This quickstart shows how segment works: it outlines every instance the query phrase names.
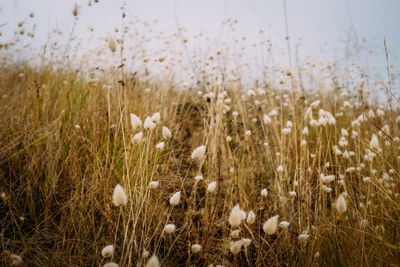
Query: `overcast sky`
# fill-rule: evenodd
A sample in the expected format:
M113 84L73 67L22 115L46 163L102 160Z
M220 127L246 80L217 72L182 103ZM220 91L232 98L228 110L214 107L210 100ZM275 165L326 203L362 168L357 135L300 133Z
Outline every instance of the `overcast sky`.
M391 61L397 64L400 53L400 0L286 0L288 24L290 39L293 45L302 37L302 53L321 57L321 61L333 55L340 55L344 49L350 33L356 43L361 43L363 36L367 40L364 50L375 49L375 54L359 58L364 61L369 56L368 63L379 69L384 67L383 38L386 37L391 55ZM249 44L257 40L259 30L262 29L269 34L269 38L285 48L285 24L283 4L283 0L132 0L128 0L126 7L127 20L133 20L137 25L157 20L153 27L166 32L174 32L177 28L174 13L180 25L188 29L188 35L203 31L206 35L211 37L211 42L221 35L228 41L235 35L239 38L246 36ZM121 24L121 0L100 0L89 8L88 4L89 0L68 1L64 0L2 0L0 4L1 9L0 24L8 23L0 29L3 34L0 41L9 38L17 28L17 23L22 20L28 20L29 13L33 11L35 15L33 20L37 25L35 43L39 45L46 42L47 33L54 29L70 32L73 24L72 9L75 2L80 6L80 15L76 32L78 36L88 34L88 28L92 26L96 29L95 34L100 36L111 32ZM238 21L234 35L227 33L227 28L221 28L221 22L229 17L236 18Z

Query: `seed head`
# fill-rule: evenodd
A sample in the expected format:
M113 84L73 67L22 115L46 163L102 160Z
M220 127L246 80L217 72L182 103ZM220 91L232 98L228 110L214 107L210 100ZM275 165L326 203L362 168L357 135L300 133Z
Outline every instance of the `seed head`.
M207 147L203 145L198 147L192 152L191 157L194 161L195 160L201 161L203 158L205 154L206 148Z
M156 126L156 125L152 120L150 117L146 117L145 121L144 122L144 129L147 130L153 130Z
M113 195L112 197L114 205L118 207L121 206L123 206L127 204L127 196L123 188L120 184L117 184L115 188L114 189Z
M263 229L266 234L271 235L275 234L277 230L278 225L278 221L279 215L275 215L267 220L263 225Z
M255 222L256 216L255 214L252 210L248 213L247 217L247 221L246 219L247 224L251 225L252 224Z
M101 253L104 258L107 258L112 256L114 252L114 247L113 245L109 245L103 248Z
M344 194L341 194L336 201L336 205L335 203L336 208L339 213L340 214L344 213L347 209L347 205L346 200L343 195Z
M208 192L213 193L215 192L217 185L215 181L210 183L209 184L207 190Z
M167 140L171 138L172 134L171 136L171 132L167 127L163 126L162 129L163 138Z
M179 192L174 193L171 197L169 201L172 206L177 206L180 202L181 195L181 191L177 191Z
M164 231L169 234L170 234L174 232L176 230L176 226L173 224L167 224L166 226L165 224Z
M231 211L229 218L229 223L233 228L241 226L240 225L242 220L243 220L247 217L245 216L243 217L243 212L245 214L244 211L241 210L239 204L237 204Z
M159 267L160 265L160 263L158 258L154 253L152 256L147 262L145 266L146 267Z
M191 249L193 253L197 253L201 251L202 247L200 244L195 244L191 246Z
M131 113L130 116L131 123L133 130L135 130L140 127L141 127L142 123L141 119L137 116L135 114Z

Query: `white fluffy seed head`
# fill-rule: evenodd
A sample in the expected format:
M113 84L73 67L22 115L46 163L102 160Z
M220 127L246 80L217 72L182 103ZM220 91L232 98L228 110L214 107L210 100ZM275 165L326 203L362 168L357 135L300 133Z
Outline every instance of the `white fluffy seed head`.
M176 230L176 226L173 224L167 224L166 226L165 224L164 231L169 234L170 234L174 232Z
M114 246L112 245L107 245L109 246L105 246L102 250L101 253L104 258L106 258L111 257L114 253Z
M140 118L134 114L132 112L130 115L131 125L133 129L134 130L135 130L140 127L141 127L142 123Z
M154 253L152 256L147 262L145 266L146 267L159 267L160 265L160 263L158 258Z
M119 267L119 265L118 264L114 262L109 262L111 263L107 263L102 266L104 267Z
M279 223L279 227L284 228L282 229L287 229L289 227L290 223L286 221L283 221Z
M159 182L157 181L151 181L149 184L149 188L154 189L158 187L159 186Z
M278 226L278 221L279 215L275 215L267 220L263 225L263 229L266 234L271 235L275 234L277 230Z
M336 201L335 205L337 210L340 214L344 213L347 209L347 203L345 197L341 194Z
M252 210L248 213L247 217L247 221L246 219L247 224L251 225L252 224L255 222L256 216L255 214Z
M163 138L167 140L171 138L172 135L170 129L164 126L162 128L162 132Z
M191 247L191 249L193 253L197 253L201 251L202 247L200 244L193 244Z
M206 148L205 144L204 146L203 144L202 146L200 146L193 150L192 155L191 153L191 157L194 161L195 160L201 161L203 158L205 154Z
M238 241L231 241L230 244L230 250L232 254L236 255L241 251L242 245L242 241L240 240Z
M243 246L246 248L251 244L252 240L249 238L242 238L241 241Z
M143 133L142 132L138 132L140 133L135 134L132 139L132 143L134 144L138 144L142 141L143 137Z
M160 122L161 117L159 112L156 113L155 113L151 116L151 120L156 124Z
M117 47L117 43L114 37L112 36L108 36L107 40L109 49L114 53L115 52Z
M22 257L19 257L21 256L15 254L11 254L10 257L11 265L17 266L15 265L21 265L23 262Z
M378 150L380 148L379 141L376 135L374 134L373 133L370 143L370 148L373 150Z
M172 206L176 206L180 203L181 195L181 191L177 191L179 192L174 193L171 197L169 201Z
M241 209L240 208L239 204L235 205L231 211L229 218L229 223L233 228L238 227L240 226L242 219L243 214Z
M303 233L298 236L298 240L303 243L304 243L308 240L309 236L309 234L307 233Z
M261 196L263 197L267 197L268 193L267 189L265 188L261 190Z
M150 117L146 117L145 121L144 122L144 129L147 130L153 130L156 126L156 125L152 120Z
M123 206L127 204L127 196L123 188L120 184L117 184L115 188L114 189L112 199L115 206L120 207L118 206Z
M198 182L202 180L203 180L203 176L202 175L198 175L193 178Z
M163 142L161 142L156 145L156 149L161 151L162 150L163 150L165 143Z
M217 184L215 181L208 184L208 186L207 191L211 193L214 193L216 190Z

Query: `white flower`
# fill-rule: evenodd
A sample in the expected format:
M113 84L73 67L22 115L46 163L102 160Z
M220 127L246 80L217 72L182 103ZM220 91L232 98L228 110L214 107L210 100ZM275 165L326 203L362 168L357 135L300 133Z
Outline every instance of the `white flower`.
M152 256L147 262L145 266L146 267L159 267L160 265L160 263L158 258L154 253Z
M193 160L197 160L201 161L203 158L206 150L206 146L204 145L198 147L192 152L191 157Z
M248 213L247 217L247 221L246 219L247 224L251 225L252 224L255 222L256 216L255 214L252 210Z
M151 181L149 184L149 188L154 189L158 187L159 186L159 182L157 181Z
M197 253L201 251L202 247L200 244L195 244L191 246L191 249L193 253Z
M198 182L202 180L203 180L203 176L202 175L198 175L193 178Z
M177 206L180 202L181 195L181 191L177 191L179 192L174 193L171 197L169 201L172 206Z
M242 245L242 241L240 240L238 241L231 241L230 244L230 249L231 253L235 255L239 253L241 251Z
M282 165L279 165L277 168L277 172L281 173L285 170L284 169Z
M141 127L142 123L140 118L134 114L132 112L130 115L131 124L134 131L135 130L140 127Z
M340 214L345 212L347 209L347 205L346 200L343 195L344 194L341 194L336 201L335 206L337 210Z
M231 232L231 237L234 238L239 238L240 234L240 230L238 229Z
M109 245L103 248L101 253L103 257L107 258L112 256L114 252L114 247L113 245Z
M162 132L163 138L167 140L171 138L172 135L171 132L167 127L163 126L162 128Z
M373 133L370 143L370 148L373 150L378 150L380 148L379 141L376 135L374 134Z
M241 226L240 225L242 220L243 213L238 203L231 211L229 218L229 223L233 228Z
M160 114L158 111L157 113L155 113L151 116L151 120L156 124L160 122L160 117L161 119Z
M329 183L335 180L335 175L329 175L325 176L322 172L320 175L320 179L321 179L323 183Z
M150 117L146 117L145 121L144 122L144 129L147 130L153 130L156 126L156 125L152 120Z
M144 133L140 132L136 134L135 134L132 139L132 143L135 144L139 144L142 140L143 134Z
M245 133L246 136L251 136L251 130L247 130Z
M163 150L165 143L163 142L161 142L157 144L156 147L157 150Z
M297 193L294 191L290 191L289 194L291 197L296 197Z
M305 233L303 233L299 235L298 238L299 241L304 243L305 242L306 242L309 237L309 234Z
M286 221L283 221L279 223L279 227L284 228L282 229L287 229L289 227L290 223Z
M232 140L233 139L229 136L227 136L226 139L227 142L231 142Z
M275 234L277 230L278 222L279 215L275 215L267 220L263 225L263 229L266 234L271 235Z
M169 234L170 234L174 232L176 230L176 226L173 224L167 224L166 226L165 224L164 231Z
M267 189L265 188L261 190L261 196L263 197L267 197L268 193Z
M217 185L215 181L210 183L209 184L207 190L208 192L213 193L215 192Z
M123 206L127 204L127 196L123 188L120 184L117 184L114 190L112 198L114 205L118 207L121 206Z
M282 132L283 135L289 135L291 131L291 128L283 128L281 132Z
M102 266L104 267L119 267L119 265L118 264L114 262L109 262L111 263L106 263L106 264Z
M272 121L271 117L266 114L264 114L263 119L264 123L266 124L270 124Z
M302 131L303 136L304 135L308 135L309 134L309 130L308 127L304 127Z

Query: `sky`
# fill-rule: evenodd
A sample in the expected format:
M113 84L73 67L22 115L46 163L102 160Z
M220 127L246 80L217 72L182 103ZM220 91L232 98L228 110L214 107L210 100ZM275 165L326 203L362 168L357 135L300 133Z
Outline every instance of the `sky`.
M321 60L343 55L346 45L350 45L357 54L357 60L379 70L385 69L386 65L382 40L386 38L391 62L398 66L400 54L400 36L399 32L400 22L400 0L286 0L287 22L292 52L300 39L302 44L300 54L317 57ZM126 0L126 18L134 22L133 27L150 23L155 31L176 32L178 25L187 29L186 35L191 36L201 32L210 37L210 44L218 46L223 39L228 43L245 35L248 46L259 39L260 28L282 49L286 49L286 30L284 6L284 0ZM72 14L73 4L78 3L80 13L75 32L78 37L93 34L98 37L113 33L114 28L120 26L122 0L100 0L88 7L89 0L68 1L64 0L1 0L0 22L2 35L0 41L7 41L17 28L17 22L28 19L29 12L34 12L35 16L33 20L36 25L36 36L32 43L41 46L46 42L48 34L54 29L69 33L72 29L74 21ZM229 18L236 19L235 32L231 33L225 23L221 26L222 22ZM289 63L288 55L276 55L282 63ZM96 29L94 33L89 33L90 26ZM375 50L371 55L370 50Z

